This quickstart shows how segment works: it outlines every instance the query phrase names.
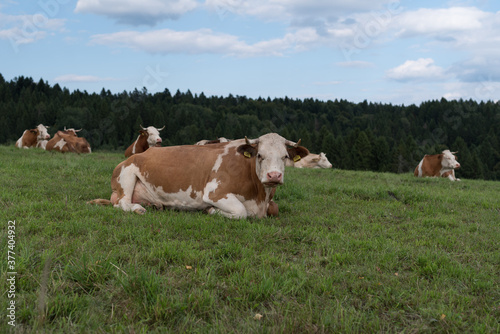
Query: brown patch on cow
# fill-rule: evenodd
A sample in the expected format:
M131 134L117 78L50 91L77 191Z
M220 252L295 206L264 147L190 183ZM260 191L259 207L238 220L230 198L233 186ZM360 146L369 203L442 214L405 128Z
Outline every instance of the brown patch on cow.
M125 157L129 157L135 154L141 153L145 151L149 148L149 145L147 141L148 137L148 133L147 130L139 130L140 135L138 137L126 150L125 153ZM131 153L133 152L134 144L135 146L135 153Z
M35 128L35 129L26 130L23 134L21 141L22 145L22 147L35 147L38 141L37 136L38 138L39 133L38 129Z
M443 158L443 154L438 154L434 155L426 155L424 156L421 168L422 170L422 177L429 176L437 176L437 177L441 176L440 172L441 172L442 165L441 162ZM419 176L419 166L417 166L414 172L414 176Z

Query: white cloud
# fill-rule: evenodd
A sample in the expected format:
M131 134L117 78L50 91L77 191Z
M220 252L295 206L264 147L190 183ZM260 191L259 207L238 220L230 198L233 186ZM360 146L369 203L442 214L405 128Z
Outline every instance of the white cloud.
M57 82L63 82L70 83L77 82L92 83L106 81L112 81L116 79L110 78L101 78L96 76L86 75L66 74L67 75L62 75L55 78L54 80Z
M66 20L64 19L53 19L49 18L44 14L40 12L32 15L7 15L0 13L0 39L9 40L14 51L18 52L18 46L24 44L32 43L45 38L50 33L56 31L64 31Z
M327 0L311 0L307 1L301 0L255 0L251 1L239 0L206 0L204 5L220 14L224 14L230 12L234 14L241 15L255 16L261 18L276 21L300 20L305 17L324 18L332 18L354 12L363 12L379 10L386 6L397 1L391 0L339 0L335 1Z
M126 31L108 34L92 35L92 44L106 45L111 46L126 47L149 53L158 54L180 53L189 54L218 54L241 57L270 56L281 56L286 52L297 50L300 46L316 39L314 32L306 29L300 30L295 33L286 34L283 38L257 42L251 45L241 40L237 36L214 32L210 29L202 29L191 31L176 31L168 29L157 30L144 32L132 31Z
M444 69L438 66L434 65L434 60L429 58L421 58L415 61L413 60L408 60L401 65L387 71L387 77L394 80L401 81L428 80L434 81L439 80L445 78L445 73Z
M396 17L394 26L397 30L397 36L406 37L418 35L429 35L437 38L446 39L450 37L454 39L459 37L459 34L481 29L483 26L483 21L492 14L485 12L473 7L451 7L453 8L435 9L430 9L424 8L414 11L403 13Z
M350 68L367 68L374 67L374 64L370 62L364 61L347 61L343 62L338 62L337 65L341 67Z
M162 21L169 19L177 19L182 15L194 9L199 5L197 1L193 0L143 0L139 1L135 0L78 0L75 10L78 13L89 13L106 16L118 20L116 22L134 25L148 25L152 26Z

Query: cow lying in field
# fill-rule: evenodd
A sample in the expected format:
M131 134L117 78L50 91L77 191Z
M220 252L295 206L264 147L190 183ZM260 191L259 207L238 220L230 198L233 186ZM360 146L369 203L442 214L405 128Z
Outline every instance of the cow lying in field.
M22 135L16 142L16 147L21 148L39 147L45 149L45 144L46 146L47 141L50 137L47 130L48 126L44 126L43 124L39 124L36 128L24 131Z
M457 161L454 154L458 152L450 152L450 150L444 150L441 154L429 155L425 155L419 164L415 169L414 176L419 177L446 177L452 181L459 181L461 180L455 177L455 169L460 168L460 164Z
M276 187L284 183L285 161L299 156L304 158L309 152L305 147L299 146L300 142L294 143L274 133L270 133L253 140L243 139L224 143L201 146L197 145L151 148L142 154L134 155L118 165L113 172L111 182L112 192L110 200L99 199L88 202L101 205L111 204L125 211L134 211L141 214L146 211L143 205L161 208L173 208L183 210L203 210L210 214L220 214L230 218L263 217L277 209L270 201Z
M287 161L287 166L292 166L298 168L332 168L332 165L328 160L325 153L321 152L318 156L318 154L310 154L303 159L301 159L295 162L291 160Z
M166 127L160 128L156 128L152 126L145 128L141 126L141 130L139 130L140 135L138 137L125 151L125 157L129 157L135 154L144 152L151 147L161 147L162 139L160 136L159 131L161 131Z
M91 153L91 148L88 142L85 138L77 136L77 132L82 130L68 129L67 130L65 126L64 131L58 131L54 136L46 145L46 150L51 151L57 151L63 153L69 152L78 153Z

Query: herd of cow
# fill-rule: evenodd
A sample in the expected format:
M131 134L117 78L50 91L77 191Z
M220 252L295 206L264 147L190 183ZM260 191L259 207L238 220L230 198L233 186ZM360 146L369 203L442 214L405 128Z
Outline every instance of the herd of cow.
M151 126L146 128L141 126L138 137L125 151L126 160L117 165L112 174L111 183L112 192L110 200L98 199L87 202L91 204L112 205L125 211L133 211L142 215L146 210L143 206L161 209L166 208L197 211L203 211L209 214L219 214L231 218L278 216L278 205L273 200L277 186L283 185L286 165L301 168L333 168L325 154L312 154L298 142L293 142L275 133L266 134L254 139L228 140L222 137L216 140L203 140L193 145L161 147L162 140L159 133L164 127L160 129ZM58 131L51 140L46 127L40 124L34 129L26 130L15 145L20 148L38 147L62 152L91 153L90 145L84 138L76 136L79 130L69 129ZM446 150L440 154L425 155L415 170L414 175L418 177L434 176L457 180L454 170L460 167L453 152Z

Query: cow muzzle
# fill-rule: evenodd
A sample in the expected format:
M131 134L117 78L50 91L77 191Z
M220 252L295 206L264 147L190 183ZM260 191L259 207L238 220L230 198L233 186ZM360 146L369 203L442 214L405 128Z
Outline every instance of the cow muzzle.
M162 139L157 139L156 142L155 146L157 147L161 147L162 143Z
M264 185L271 187L275 187L279 185L283 184L283 174L279 172L271 172L266 174L266 182L264 182Z
M455 166L455 169L459 169L460 168L460 164L458 162Z

